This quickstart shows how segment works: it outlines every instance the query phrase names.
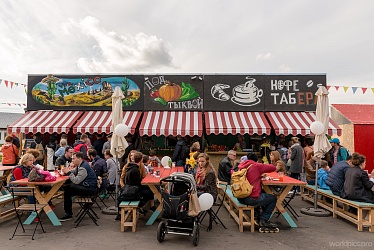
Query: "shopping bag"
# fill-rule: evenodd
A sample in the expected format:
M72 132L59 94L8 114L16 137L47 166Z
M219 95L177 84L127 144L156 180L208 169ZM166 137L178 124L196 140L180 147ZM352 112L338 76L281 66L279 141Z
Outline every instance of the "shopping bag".
M199 200L196 192L194 191L192 191L190 195L189 200L188 216L192 217L196 217L201 211Z

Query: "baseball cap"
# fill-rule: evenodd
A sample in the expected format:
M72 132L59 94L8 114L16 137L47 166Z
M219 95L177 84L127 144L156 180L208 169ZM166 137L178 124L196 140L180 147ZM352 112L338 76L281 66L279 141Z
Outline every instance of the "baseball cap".
M334 138L328 141L331 143L335 143L340 144L340 140L338 138Z

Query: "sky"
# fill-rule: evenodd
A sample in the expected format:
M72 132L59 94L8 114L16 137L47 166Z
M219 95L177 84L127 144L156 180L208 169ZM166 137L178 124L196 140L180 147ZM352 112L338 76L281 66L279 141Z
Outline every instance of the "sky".
M374 1L315 0L261 1L234 0L230 1L216 0L191 0L187 1L143 0L111 1L89 0L42 1L38 0L1 0L0 5L0 79L27 84L28 74L145 73L252 73L310 74L322 73L327 75L327 85L333 86L364 87L369 89L363 94L360 87L354 95L352 90L330 88L330 103L374 103L374 92L369 88L374 88ZM16 103L26 103L26 96L23 86L5 88L4 80L0 85L0 111L11 112L23 112L23 106L19 107ZM5 103L15 103L10 106Z

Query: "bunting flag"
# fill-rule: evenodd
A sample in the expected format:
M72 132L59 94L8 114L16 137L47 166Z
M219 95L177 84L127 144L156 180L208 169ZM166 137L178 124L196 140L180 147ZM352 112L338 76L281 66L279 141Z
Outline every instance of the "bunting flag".
M344 90L344 92L348 92L347 91L349 87L343 86Z
M357 90L358 87L352 87L353 94L355 94Z
M26 107L26 103L11 103L4 102L0 103L0 104L5 105L11 106L14 105L12 106Z
M335 89L338 91L340 87L341 86L335 86Z
M364 95L365 93L367 89L368 88L364 88L363 86L362 91Z

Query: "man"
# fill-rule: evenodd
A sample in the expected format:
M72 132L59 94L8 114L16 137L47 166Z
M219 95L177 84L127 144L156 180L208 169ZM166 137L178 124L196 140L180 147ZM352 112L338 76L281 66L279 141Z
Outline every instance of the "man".
M74 146L74 152L82 152L85 160L88 160L88 156L87 154L88 148L86 144L86 143L88 140L88 136L86 134L82 134L80 137L80 140L75 143Z
M97 187L97 179L96 175L94 171L85 160L82 152L74 152L72 158L72 162L76 168L73 169L69 168L65 168L61 171L66 175L69 176L70 183L64 186L64 207L65 215L59 220L64 221L71 220L73 215L72 208L72 196L89 196L93 195L96 191Z
M103 147L103 146L105 142L103 136L103 134L97 134L97 139L93 144L93 148L96 150L97 154L100 158L104 158Z
M337 163L332 167L331 166L329 174L326 180L326 184L330 187L330 189L334 195L340 196L344 186L345 178L345 174L347 171L352 165L352 156L347 156L347 157L346 161L341 161ZM357 153L352 153L355 154Z
M291 160L291 165L289 171L291 173L290 176L291 177L295 179L299 179L304 163L304 153L303 149L300 144L299 141L298 137L292 137L291 140L293 143L293 145L291 147L291 154L290 158Z
M330 153L330 162L333 167L337 162L344 161L347 159L348 153L347 149L341 146L340 144L340 140L338 138L334 138L329 141L332 147L333 148L329 151Z
M98 178L100 176L102 179L102 183L100 188L100 192L102 190L106 190L108 181L108 170L106 161L98 156L96 150L94 149L89 149L88 152L88 156L91 161L91 166L95 173Z
M175 162L176 162L176 166L184 166L186 162L186 158L183 157L183 149L186 143L181 135L177 135L177 141L174 152L172 157L172 161Z
M68 167L72 161L73 149L72 147L66 145L64 155L61 156L57 158L56 163L56 167L57 165L60 169L60 166Z
M111 148L111 143L112 133L109 133L107 136L107 140L104 144L102 150L102 154L104 154L105 150L108 149L110 150Z
M233 170L234 162L236 158L236 151L232 150L230 150L229 152L228 150L228 155L220 161L218 169L218 179L229 184L231 184L231 171Z
M246 177L249 182L253 187L252 193L248 197L244 198L237 198L240 203L256 207L262 207L262 213L259 213L259 209L256 209L260 220L259 223L260 227L273 228L277 227L277 225L269 221L270 218L276 205L277 200L276 196L269 194L261 192L261 179L263 174L273 172L276 170L276 166L269 164L257 163L257 156L254 152L247 155L248 160L242 162L238 165L239 170L251 166L247 172ZM256 219L258 220L258 216Z

